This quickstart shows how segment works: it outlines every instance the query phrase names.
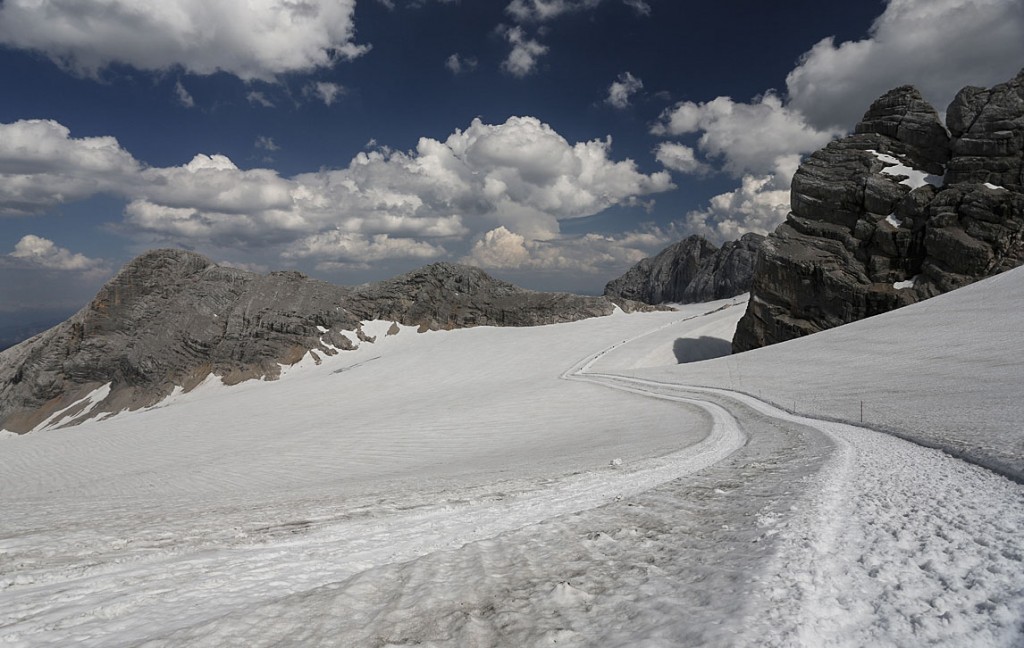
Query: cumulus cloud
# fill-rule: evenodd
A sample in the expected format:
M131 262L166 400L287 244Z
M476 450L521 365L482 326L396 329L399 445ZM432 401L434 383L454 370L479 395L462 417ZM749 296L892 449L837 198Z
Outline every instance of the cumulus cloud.
M772 231L785 220L790 208L790 183L799 163L799 155L779 157L774 174L765 175L744 175L737 189L713 197L704 209L690 211L685 218L686 229L691 232L698 233L715 242L733 240L748 232L766 234Z
M39 268L50 270L73 271L84 273L104 273L108 271L106 262L101 259L93 259L79 253L74 253L67 249L56 245L53 241L34 235L26 235L19 240L14 249L8 256Z
M141 166L113 137L72 138L66 127L52 120L21 120L10 124L0 124L0 215L25 215L39 213L56 205L85 198L97 193L120 190L132 186Z
M656 160L668 169L686 174L705 174L709 169L708 165L700 161L696 157L694 149L686 145L674 142L662 142L655 149Z
M75 139L57 122L3 124L17 137L0 137L0 196L8 197L2 207L11 213L36 213L54 205L57 188L77 188L62 199L84 198L101 191L128 199L121 230L158 242L241 249L276 246L293 258L329 257L324 261L352 263L361 255L362 261L446 254L445 241L455 241L502 226L533 241L558 238L561 220L590 216L612 206L637 204L641 198L674 188L668 172L642 174L632 160L612 160L610 138L570 143L548 125L533 117L514 117L501 124L487 124L478 119L443 141L422 137L413 151L374 148L358 153L346 167L284 177L269 168L241 169L227 156L199 154L181 166L144 168L111 138ZM266 149L274 143L268 138L256 142Z
M478 65L478 60L473 57L466 57L462 56L457 53L453 53L445 60L445 67L451 72L456 75L473 71Z
M539 58L548 52L549 48L538 41L527 37L520 26L503 28L502 32L508 42L512 47L511 51L502 64L502 69L514 76L522 78L534 72L538 64Z
M461 262L489 269L516 270L565 271L595 275L609 275L635 263L661 249L680 236L676 230L665 230L652 226L645 229L614 235L589 233L582 236L539 240L532 239L500 226L481 235Z
M1013 77L1024 62L1024 4L1017 0L890 0L881 16L873 23L867 39L837 43L833 37L823 39L802 56L799 65L787 75L788 107L801 112L810 123L819 129L833 127L850 129L863 114L871 101L893 87L909 83L914 85L942 112L959 89L967 85L990 86Z
M316 234L302 239L290 245L283 254L284 258L293 259L319 258L317 268L324 270L331 270L362 266L366 263L388 259L402 259L406 258L421 259L437 258L444 255L445 251L442 247L423 241L407 238L394 238L385 233L368 236L356 233L335 230Z
M193 74L207 75L224 71L245 80L275 80L279 75L328 67L343 59L353 59L367 52L370 46L355 44L353 17L356 0L262 0L256 3L248 0L163 0L157 3L139 3L134 0L105 0L101 2L82 2L70 0L6 0L0 4L0 42L10 47L40 51L65 68L81 75L94 76L111 63L123 63L142 70L165 70L180 66Z
M643 83L639 78L635 77L628 71L619 76L609 87L608 92L608 96L605 101L610 105L618 109L626 109L630 104L630 98L643 88Z
M326 106L330 106L340 97L346 94L346 89L342 85L331 82L316 82L309 84L306 88L305 93L322 101Z
M699 132L698 146L706 155L722 159L726 170L737 176L747 173L763 174L774 170L778 158L811 152L819 148L844 131L836 128L820 130L808 124L801 112L785 106L776 94L768 93L752 103L738 103L727 97L720 97L708 102L697 103L690 101L682 102L664 112L652 129L654 134L674 136Z

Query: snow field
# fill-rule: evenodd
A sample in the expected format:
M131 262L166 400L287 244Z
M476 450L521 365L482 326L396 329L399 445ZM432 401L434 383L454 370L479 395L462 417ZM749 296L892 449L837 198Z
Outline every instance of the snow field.
M621 315L570 325L532 329L482 329L418 335L406 330L350 352L289 368L280 381L223 388L212 381L157 407L67 429L45 430L7 443L0 459L0 532L0 636L9 643L95 645L142 640L156 628L165 632L291 593L301 593L379 565L406 560L633 494L715 461L738 445L736 429L718 425L708 437L708 417L669 401L650 402L591 385L558 380L564 369L600 341L626 338L639 327L692 315L660 312L650 319ZM607 466L614 457L624 459L619 469Z
M985 469L885 434L826 419L859 420L848 400L867 401L869 423L985 460L1020 466L1018 351L1019 270L872 320L740 356L675 365L730 338L743 309L742 300L533 329L481 329L383 338L350 352L289 368L280 381L225 388L211 383L160 407L66 430L49 430L5 442L0 450L0 642L12 645L139 645L714 646L1019 646L1024 621L1024 488Z

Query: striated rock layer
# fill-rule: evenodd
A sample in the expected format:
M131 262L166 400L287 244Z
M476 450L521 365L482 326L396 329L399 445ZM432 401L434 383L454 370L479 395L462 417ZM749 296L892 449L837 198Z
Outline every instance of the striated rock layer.
M58 412L60 425L73 424L100 414L151 406L178 388L188 391L212 374L231 384L252 378L275 379L282 365L294 364L308 353L332 355L370 339L360 329L361 320L386 319L426 330L480 325L525 326L571 321L613 313L616 305L609 298L529 291L492 278L479 269L443 263L434 264L395 279L353 288L332 285L293 271L258 274L220 266L195 253L178 250L154 250L134 259L103 287L91 303L61 325L0 353L0 428L21 433L32 429ZM625 311L645 307L622 299L620 305ZM99 389L100 403L82 400Z
M746 292L750 286L756 253L764 238L758 234L748 233L736 241L727 242L720 249L700 236L694 235L668 247L654 257L644 259L632 267L622 276L608 283L604 291L605 296L624 298L651 304L700 302L726 298Z
M734 353L765 346L847 323L919 301L1024 264L1024 70L1014 79L989 90L971 87L961 90L947 110L947 132L934 109L910 85L894 89L873 103L852 135L832 142L808 158L793 177L790 215L764 242L757 256L748 306L733 340Z

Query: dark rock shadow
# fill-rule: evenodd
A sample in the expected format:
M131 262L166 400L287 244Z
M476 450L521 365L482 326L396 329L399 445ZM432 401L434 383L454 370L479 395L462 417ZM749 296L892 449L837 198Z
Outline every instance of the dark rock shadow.
M694 362L730 355L731 351L731 341L718 338L703 336L699 338L680 338L675 341L673 347L674 354L679 364Z

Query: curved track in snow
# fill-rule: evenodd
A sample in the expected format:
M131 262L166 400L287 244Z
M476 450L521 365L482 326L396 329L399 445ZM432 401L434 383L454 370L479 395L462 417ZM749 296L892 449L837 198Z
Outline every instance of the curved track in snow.
M192 538L173 534L160 518L146 519L137 536L105 548L50 546L23 553L20 548L44 536L0 537L0 643L12 645L372 645L413 644L466 646L575 645L853 646L876 645L1010 646L1021 643L1024 606L1024 488L979 467L871 430L792 414L743 394L626 374L610 357L636 355L643 367L683 332L706 334L714 317L678 317L585 357L560 377L701 410L710 430L702 440L663 456L547 479L530 476L418 492L406 489L384 499L360 498L318 509L305 501L253 502L241 498L236 516L216 519ZM263 528L223 529L227 520L268 520ZM128 498L120 512L114 503L106 514L131 516Z

